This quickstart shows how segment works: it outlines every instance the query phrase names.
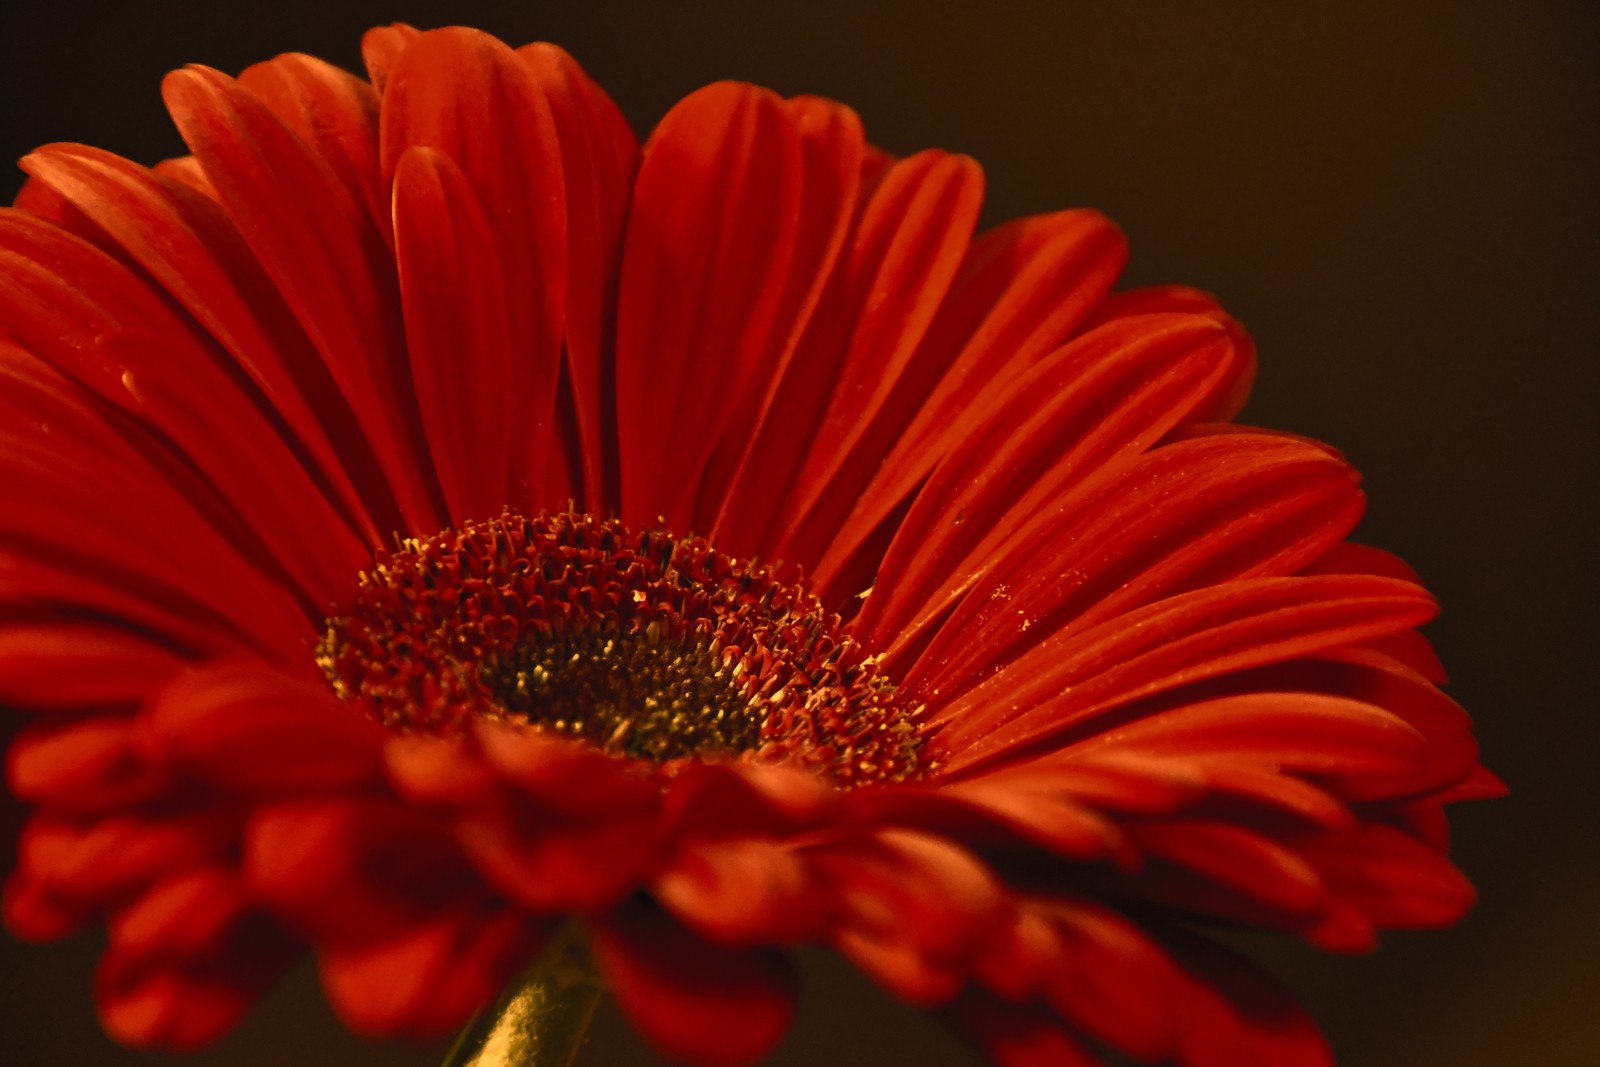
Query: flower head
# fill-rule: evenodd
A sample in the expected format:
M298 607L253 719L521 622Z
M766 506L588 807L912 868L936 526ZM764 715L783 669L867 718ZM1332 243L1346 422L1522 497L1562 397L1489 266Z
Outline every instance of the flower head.
M795 995L790 949L828 944L901 999L939 1011L999 1063L1089 1063L1101 1046L1185 1064L1323 1062L1318 1032L1265 976L1206 936L1222 926L1287 932L1336 952L1368 949L1380 928L1446 925L1470 906L1472 889L1445 858L1445 804L1497 792L1419 627L1435 606L1404 563L1347 540L1363 509L1355 473L1326 445L1233 423L1255 371L1249 338L1207 295L1177 286L1112 293L1125 245L1105 218L1081 209L1023 219L974 236L982 178L972 160L931 150L898 160L870 146L847 107L728 83L680 101L641 146L607 97L557 48L509 48L474 30L388 27L366 36L367 82L306 56L284 55L231 78L202 67L171 74L165 99L193 155L147 168L84 145L47 145L22 161L32 180L0 219L0 479L0 701L38 714L8 755L10 786L36 806L4 904L15 933L46 939L104 917L111 937L95 990L107 1028L127 1042L194 1048L227 1031L291 958L309 946L336 1009L361 1033L434 1035L462 1024L574 918L621 1009L666 1054L709 1065L758 1059L784 1031Z

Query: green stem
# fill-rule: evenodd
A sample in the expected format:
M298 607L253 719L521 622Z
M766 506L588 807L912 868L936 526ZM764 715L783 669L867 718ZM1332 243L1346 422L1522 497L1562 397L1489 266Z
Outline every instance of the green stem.
M587 961L581 942L571 925L555 937L536 965L513 982L498 1003L474 1017L457 1039L442 1067L573 1067L603 990Z

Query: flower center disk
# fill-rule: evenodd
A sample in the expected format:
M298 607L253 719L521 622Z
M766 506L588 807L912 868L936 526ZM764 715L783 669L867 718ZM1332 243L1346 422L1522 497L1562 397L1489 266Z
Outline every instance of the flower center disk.
M363 703L376 718L395 730L450 735L480 717L568 735L620 756L664 763L686 758L750 758L803 765L841 786L914 777L920 772L918 709L905 707L875 661L803 585L780 582L770 568L724 555L704 540L568 512L528 517L509 513L401 544L361 574L349 613L329 617L316 661L339 697Z

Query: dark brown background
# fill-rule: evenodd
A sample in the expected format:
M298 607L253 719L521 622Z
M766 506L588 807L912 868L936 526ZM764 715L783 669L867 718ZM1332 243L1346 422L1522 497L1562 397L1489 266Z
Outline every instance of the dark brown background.
M689 88L726 76L835 97L855 105L876 140L897 152L935 145L974 154L990 175L989 221L1076 204L1097 206L1122 223L1135 249L1128 282L1182 281L1215 290L1256 333L1263 373L1247 419L1318 436L1340 445L1366 473L1373 502L1361 536L1412 559L1446 606L1432 633L1454 675L1454 694L1475 713L1488 761L1513 784L1512 799L1459 812L1458 859L1480 884L1484 903L1458 930L1390 938L1375 959L1330 959L1287 947L1271 951L1352 1066L1600 1064L1600 863L1597 791L1595 435L1600 239L1600 8L1591 2L1153 3L528 3L282 2L233 8L42 3L0 39L0 154L15 156L41 141L79 139L149 161L181 150L159 106L159 75L189 60L232 70L280 51L302 49L357 68L359 32L374 21L472 22L515 43L548 38L570 49L643 129ZM338 1030L304 969L215 1051L185 1061L118 1050L99 1034L88 1005L93 936L59 946L0 945L0 1059L20 1064L431 1064L438 1050L359 1044ZM810 960L811 995L778 1064L971 1063L938 1030L824 960ZM610 1016L602 1020L587 1063L650 1063Z

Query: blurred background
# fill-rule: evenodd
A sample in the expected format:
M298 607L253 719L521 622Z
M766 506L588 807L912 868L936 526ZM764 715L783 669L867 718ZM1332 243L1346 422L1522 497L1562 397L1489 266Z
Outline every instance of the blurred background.
M1126 285L1180 280L1218 293L1258 338L1263 369L1246 420L1332 441L1365 472L1372 505L1359 536L1410 559L1445 606L1431 633L1453 675L1452 694L1474 713L1488 764L1512 784L1510 800L1456 809L1456 855L1483 895L1477 913L1450 933L1391 936L1375 958L1341 959L1274 945L1265 952L1324 1025L1343 1063L1366 1067L1600 1064L1600 705L1597 694L1596 404L1600 317L1600 7L1591 0L1399 0L1348 3L995 2L447 3L280 0L253 6L44 2L9 18L0 45L0 154L13 158L43 141L82 140L146 162L183 151L160 106L160 75L188 61L232 71L281 51L308 51L359 71L359 34L375 22L472 23L517 44L544 38L567 47L644 131L682 94L710 80L734 78L835 97L858 109L873 140L898 153L934 145L975 155L989 174L987 223L1068 206L1095 206L1119 221L1133 243ZM358 1043L339 1029L304 967L214 1051L187 1059L135 1053L111 1045L92 1018L89 986L96 936L41 947L0 938L0 1058L24 1064L429 1065L440 1049ZM807 960L808 998L776 1064L973 1064L973 1058L930 1024L822 957ZM600 1019L584 1063L653 1064L613 1013ZM20 812L4 808L6 860ZM0 192L9 201L22 177L6 170Z

